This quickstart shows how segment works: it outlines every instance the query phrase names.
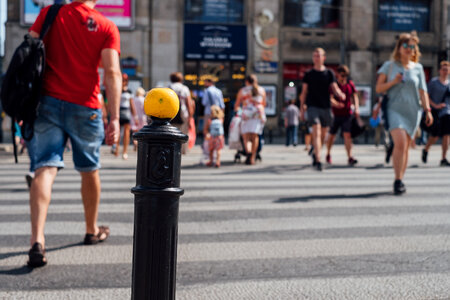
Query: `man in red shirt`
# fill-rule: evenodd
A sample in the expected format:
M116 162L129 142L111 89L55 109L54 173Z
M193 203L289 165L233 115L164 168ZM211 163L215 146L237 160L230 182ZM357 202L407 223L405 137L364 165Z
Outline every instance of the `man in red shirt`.
M359 117L359 99L354 85L352 81L348 79L350 73L348 67L344 65L342 65L337 68L337 81L339 89L345 94L345 98L341 100L337 100L333 95L331 99L332 105L332 109L334 117L333 124L330 130L327 145L327 154L326 159L327 163L331 164L331 149L334 143L337 132L341 128L348 157L348 164L351 166L355 165L357 161L352 155L352 146L351 129L353 112L352 111L352 101L355 109L354 112L355 117Z
M74 167L81 174L81 194L85 213L86 233L83 244L95 244L105 240L109 235L109 227L96 225L100 200L99 155L102 141L105 136L108 145L113 144L119 137L119 106L121 86L121 76L119 60L120 48L120 38L117 26L94 9L97 0L74 0L73 2L62 7L44 40L46 51L46 70L44 75L43 92L38 111L38 115L35 125L36 155L35 177L32 182L30 192L31 234L28 266L33 267L46 265L44 228L51 197L52 186L58 170L64 167L63 155L66 142L70 139L72 146ZM98 69L100 65L105 69L104 80L110 118L105 135L102 119ZM29 33L34 37L38 37L49 7L45 7L40 13Z

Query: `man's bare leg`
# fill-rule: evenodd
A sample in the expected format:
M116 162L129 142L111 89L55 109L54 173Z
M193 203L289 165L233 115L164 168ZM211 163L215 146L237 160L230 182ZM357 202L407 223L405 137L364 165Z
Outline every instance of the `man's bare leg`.
M51 199L52 186L57 173L57 167L43 167L35 170L35 176L32 182L30 190L30 205L31 227L31 231L30 246L37 242L41 244L45 249L45 239L44 230L48 209Z
M86 226L86 233L97 235L99 230L97 224L97 220L100 201L100 196L101 186L99 174L99 170L88 172L80 172L81 178L81 194L84 207L85 218Z
M321 138L322 129L320 124L314 124L312 127L312 144L314 148L314 154L316 158L316 162L320 162L320 155L322 143L322 136Z

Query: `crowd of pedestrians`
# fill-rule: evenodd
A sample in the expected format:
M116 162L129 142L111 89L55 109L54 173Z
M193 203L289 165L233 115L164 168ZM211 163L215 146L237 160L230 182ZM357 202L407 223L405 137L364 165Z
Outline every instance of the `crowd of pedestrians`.
M35 125L35 136L29 144L31 168L34 178L30 179L31 234L28 266L39 267L46 264L44 227L51 198L52 186L59 169L64 168L63 156L69 139L74 165L81 177L81 197L85 213L85 229L84 244L89 245L105 241L109 235L109 226L98 226L97 219L100 200L99 151L103 142L112 146L112 153L117 156L122 143L122 159L127 159L131 133L139 130L148 123L143 108L146 91L140 87L133 93L128 86L129 76L121 73L119 60L120 48L119 31L113 23L94 10L96 0L75 0L61 8L52 30L44 40L47 50L47 69L44 77L43 92ZM407 192L403 179L407 168L410 146L422 121L422 129L428 132L428 141L422 152L422 161L427 164L429 148L441 137L442 141L441 166L449 166L446 156L450 141L450 104L449 61L440 62L439 76L426 83L424 71L420 62L419 38L413 32L399 35L390 60L385 62L378 71L376 92L381 95L373 111L372 119L382 121L391 142L386 142L386 163L392 155L394 175L393 192L398 195ZM332 151L339 129L342 133L349 167L358 163L353 154L352 130L353 122L360 123L358 95L347 65L338 66L336 74L325 66L326 54L325 49L317 48L312 53L313 68L304 75L298 106L296 99L291 99L285 110L286 145L298 146L299 122L306 123L306 133L312 136L310 153L313 167L322 172L322 148L326 146L326 163L332 165ZM256 163L262 144L261 138L266 121L266 92L259 84L256 75L247 75L235 98L233 113L239 133L242 154L246 157L245 164L252 165ZM225 145L225 106L223 94L211 77L204 80L205 87L201 103L204 108L203 151L208 160L206 166L221 167L221 151ZM195 102L188 87L183 84L183 73L175 72L170 75L170 87L178 96L181 105L178 114L171 122L182 132L195 139ZM30 35L38 37L49 7L43 9L30 29ZM101 95L97 66L101 63L104 69L105 101ZM188 145L183 145L182 154L188 153ZM123 137L122 142L120 136L121 128Z

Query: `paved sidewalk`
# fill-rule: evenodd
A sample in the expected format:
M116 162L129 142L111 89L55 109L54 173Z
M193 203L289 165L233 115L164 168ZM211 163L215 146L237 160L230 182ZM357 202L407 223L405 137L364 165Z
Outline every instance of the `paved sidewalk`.
M432 148L427 166L420 161L420 147L412 151L405 181L407 194L398 198L392 194L393 171L390 165L385 166L383 148L357 145L354 153L360 164L352 168L346 165L347 160L342 144L334 148L332 166L326 166L322 173L310 167L311 160L301 146L287 148L281 145L265 145L262 154L263 162L253 166L233 163L234 151L224 150L222 168L209 168L199 165L201 155L199 146L182 159L181 187L185 189L180 205L177 281L177 299L400 299L447 299L450 295L450 168L439 167L440 147ZM66 169L62 170L56 180L46 228L49 265L32 271L26 267L29 233L28 194L24 177L27 170L27 156L19 157L20 164L14 165L11 153L0 151L0 299L130 299L133 222L134 204L130 190L135 184L136 155L132 152L128 161L113 157L106 146L102 150L102 199L99 222L111 226L111 237L106 243L87 247L81 244L84 234L83 212L79 194L79 176L73 169L69 154Z

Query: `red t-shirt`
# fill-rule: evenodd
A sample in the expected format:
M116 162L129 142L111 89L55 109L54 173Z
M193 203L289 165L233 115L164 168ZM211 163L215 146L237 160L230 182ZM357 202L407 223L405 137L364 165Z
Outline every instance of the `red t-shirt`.
M333 114L336 116L349 116L352 114L351 105L352 96L356 91L354 84L350 79L345 85L340 85L338 82L338 86L345 95L345 100L341 100L336 97L335 98L336 101L344 103L345 106L342 108L332 107Z
M120 36L117 26L98 12L79 2L73 2L62 7L44 40L46 51L46 67L43 86L43 94L62 100L92 108L101 108L98 97L100 90L98 68L100 63L102 50L110 48L120 52ZM49 5L42 10L30 30L35 32L40 33L46 15L50 7Z

